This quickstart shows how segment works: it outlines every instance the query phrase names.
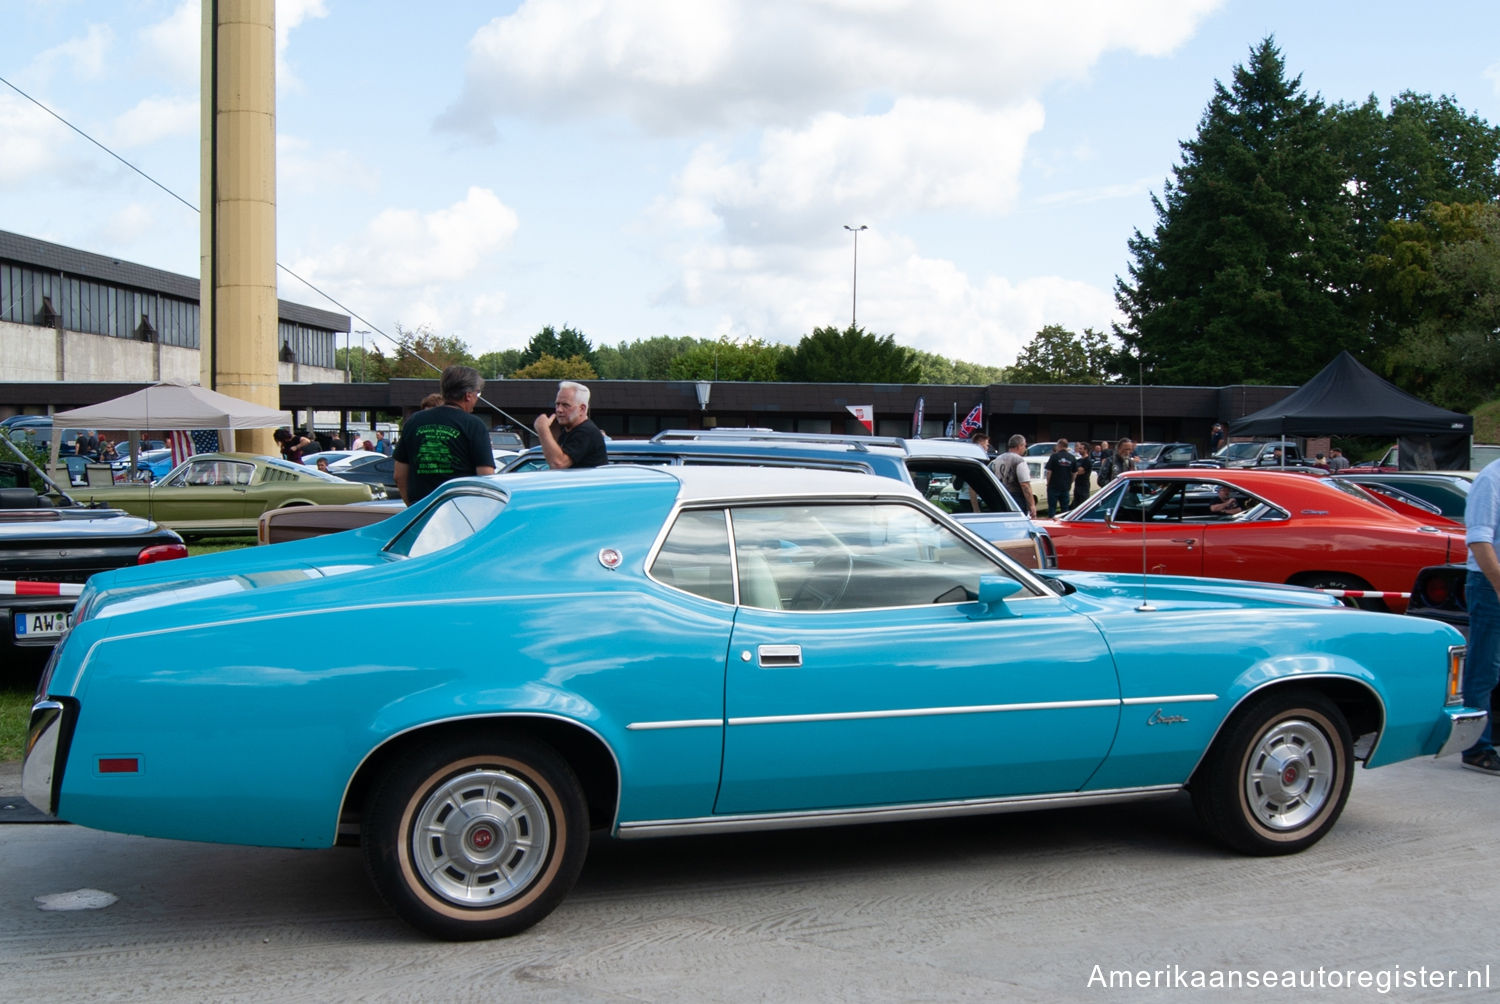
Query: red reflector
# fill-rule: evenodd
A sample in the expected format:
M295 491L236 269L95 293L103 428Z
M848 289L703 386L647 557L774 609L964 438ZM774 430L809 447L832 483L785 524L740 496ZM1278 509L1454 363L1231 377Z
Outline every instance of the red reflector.
M131 757L127 758L99 758L98 763L98 772L102 774L131 773L138 773L138 758Z
M143 549L138 554L137 563L141 565L187 557L189 552L184 544L173 543L169 544L157 545Z
M1451 593L1448 581L1442 578L1434 577L1424 583L1423 590L1424 597L1427 603L1432 606L1440 606L1445 604L1449 601Z

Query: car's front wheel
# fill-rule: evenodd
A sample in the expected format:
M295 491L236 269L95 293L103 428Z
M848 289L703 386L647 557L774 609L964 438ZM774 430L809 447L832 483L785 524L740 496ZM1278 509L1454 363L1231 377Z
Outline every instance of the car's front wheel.
M1191 788L1195 808L1205 828L1229 846L1249 854L1274 855L1298 852L1317 842L1335 824L1346 802L1352 781L1352 738L1343 716L1329 700L1314 692L1301 690L1288 692L1273 691L1253 700L1237 712L1213 745L1194 776Z
M578 781L569 766L550 747L524 740L497 740L477 736L417 750L395 766L373 790L360 831L367 868L378 891L399 916L420 930L445 939L464 940L509 936L532 926L553 910L574 884L586 855L588 834L587 811Z

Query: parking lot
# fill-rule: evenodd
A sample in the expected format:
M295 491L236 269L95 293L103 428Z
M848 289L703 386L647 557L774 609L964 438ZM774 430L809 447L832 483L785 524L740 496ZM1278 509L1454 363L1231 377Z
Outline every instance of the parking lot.
M1254 1000L1492 1000L1500 975L1489 910L1500 891L1493 858L1500 813L1500 782L1445 761L1417 760L1358 774L1348 809L1330 837L1300 856L1255 859L1227 853L1201 838L1187 800L920 824L624 843L597 840L578 887L558 911L532 931L505 941L450 944L427 940L391 917L372 891L355 850L285 851L166 842L53 825L0 826L0 966L6 999L229 1000L499 999L523 993L528 1000L1008 1000L1189 1000L1223 996L1193 982L1293 977L1307 989L1255 989ZM114 894L118 901L100 910L43 912L34 897L89 888ZM1449 971L1462 983L1473 969L1488 987L1448 987ZM14 789L13 766L0 791Z

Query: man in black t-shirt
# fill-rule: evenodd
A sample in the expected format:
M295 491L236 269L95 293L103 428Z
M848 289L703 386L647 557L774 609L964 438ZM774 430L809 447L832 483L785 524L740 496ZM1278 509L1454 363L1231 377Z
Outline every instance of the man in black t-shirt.
M1076 456L1069 449L1068 439L1059 439L1053 452L1049 457L1044 467L1046 479L1049 513L1055 517L1068 509L1076 466Z
M559 385L555 402L555 414L538 415L533 427L550 468L557 469L596 467L608 463L604 435L589 418L590 391L585 385L572 381L563 381Z
M424 498L446 481L457 477L494 474L494 459L485 422L471 414L484 386L484 378L473 368L455 365L445 369L440 380L443 404L417 412L407 419L393 453L395 482L405 503L412 504Z

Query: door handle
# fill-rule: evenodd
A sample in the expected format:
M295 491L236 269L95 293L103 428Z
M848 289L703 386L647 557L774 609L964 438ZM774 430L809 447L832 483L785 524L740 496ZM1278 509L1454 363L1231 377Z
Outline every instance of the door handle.
M757 646L758 662L761 667L768 668L785 668L800 667L802 663L802 654L800 645L768 645Z
M1195 546L1197 542L1196 538L1173 538L1170 542L1185 544L1190 551Z

